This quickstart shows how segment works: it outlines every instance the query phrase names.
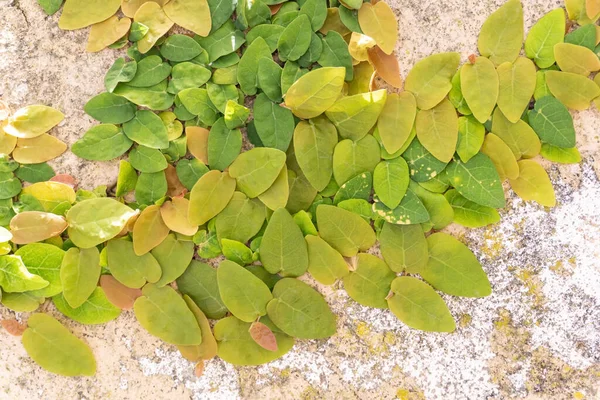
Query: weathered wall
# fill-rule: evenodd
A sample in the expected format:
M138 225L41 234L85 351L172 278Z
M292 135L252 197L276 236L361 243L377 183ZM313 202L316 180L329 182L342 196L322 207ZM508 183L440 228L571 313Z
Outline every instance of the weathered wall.
M407 329L390 312L365 308L351 301L339 287L322 290L339 317L338 334L327 341L302 341L283 359L257 368L235 368L217 359L208 363L203 378L193 378L193 366L180 357L175 349L151 337L138 326L131 312L104 326L87 327L62 319L74 332L90 344L98 360L98 372L95 378L66 379L44 372L28 358L18 339L0 331L0 398L47 399L96 398L116 399L169 398L220 399L225 398L284 399L307 398L497 399L535 397L552 399L599 398L600 374L600 183L598 179L600 115L596 109L575 114L578 143L585 161L575 166L552 166L546 164L556 188L559 206L552 210L525 203L511 196L500 223L487 229L454 231L475 251L489 275L494 291L489 298L473 300L445 297L460 326L454 334L430 334ZM14 108L40 102L64 110L67 118L53 133L70 145L94 123L82 110L87 99L103 90L103 75L121 51L107 50L95 55L84 53L87 31L63 32L56 27L57 17L46 17L33 0L0 0L0 96ZM465 57L475 51L478 30L487 15L504 1L500 0L390 0L399 18L401 40L396 48L404 75L417 59L435 52L458 51ZM66 154L55 161L55 170L76 176L84 189L115 182L117 163L91 163ZM547 11L563 3L557 0L523 0L527 28ZM5 309L0 310L2 318L11 314Z

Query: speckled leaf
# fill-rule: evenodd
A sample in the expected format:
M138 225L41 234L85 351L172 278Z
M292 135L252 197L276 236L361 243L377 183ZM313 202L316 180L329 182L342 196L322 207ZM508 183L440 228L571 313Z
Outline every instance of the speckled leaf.
M451 81L458 67L460 60L460 54L456 53L440 53L425 58L417 62L407 76L404 88L415 96L419 110L428 110L439 104L449 92L452 87Z
M499 82L498 106L510 122L515 123L520 119L524 111L528 107L536 86L536 68L532 61L524 57L520 57L513 63L504 63L497 67Z
M497 107L494 113L492 121L492 132L502 139L511 149L517 160L521 158L532 158L539 154L541 144L539 139L534 130L523 120L519 120L514 124L509 121Z
M270 219L261 241L259 253L261 262L266 270L272 274L280 273L283 276L299 276L305 273L308 267L308 253L306 244L302 232L288 211L284 208L276 209Z
M329 308L322 295L303 282L290 278L286 278L277 282L273 290L273 298L267 306L268 315L275 325L287 334L291 336L303 339L317 339L331 337L336 332L336 317Z
M286 107L287 105L297 117L305 119L313 118L321 114L334 104L342 91L345 73L345 68L339 67L325 67L313 70L295 81L287 91L285 98Z
M336 205L345 200L356 199L368 200L370 199L373 183L373 174L369 172L365 172L357 175L350 179L340 186L335 194L332 204Z
M231 165L229 171L231 177L236 179L238 188L250 198L256 197L264 192L274 183L285 163L286 158L285 153L279 150L270 148L255 148L241 154Z
M514 192L525 201L535 201L545 207L554 207L556 203L555 193L551 182L544 168L535 161L531 160L522 160L518 162L519 168L519 178L509 181Z
M427 331L440 332L451 332L455 330L456 325L443 299L427 284L413 277L403 276L395 279L391 284L392 296L387 299L389 308L399 319L411 328Z
M363 138L355 142L349 139L342 140L336 145L333 156L333 174L337 183L340 185L357 175L364 172L373 172L380 159L379 155L380 151L378 142L372 135L368 135Z
M421 201L410 188L406 193L399 206L393 209L391 209L381 202L377 196L374 197L372 206L373 210L373 215L393 224L407 225L423 223L429 221L430 217L426 209Z
M53 373L66 376L93 376L96 371L96 362L90 348L82 341L76 337L66 328L50 315L38 313L30 316L27 322L28 326L22 337L22 343L29 356L37 363L45 369Z
M485 140L481 149L481 152L489 157L494 164L502 181L506 178L515 179L518 177L519 171L516 158L510 148L504 141L494 134L491 133L486 135Z
M446 163L451 160L456 148L458 137L458 117L454 108L450 101L446 99L432 109L426 111L421 110L417 113L416 120L416 128L417 136L421 144L435 157L439 160Z
M89 249L80 249L73 247L66 251L62 261L60 272L60 277L63 288L63 294L64 300L71 308L79 308L91 296L97 286L101 271L100 264L100 257L98 249L94 247Z
M375 234L370 225L359 216L353 213L334 206L324 205L317 206L317 221L321 237L345 257L351 257L355 255L360 251L365 251L372 247L376 241Z
M349 273L348 267L341 254L334 249L325 241L318 236L308 235L305 239L307 244L309 259L308 272L319 282L326 285L330 285L334 283L345 276Z
M482 206L467 199L460 195L455 189L446 192L445 196L448 201L454 210L454 222L469 228L478 228L497 223L500 221L500 215L496 209L489 207Z
M175 290L169 286L159 288L152 284L148 284L143 289L143 296L137 299L134 305L135 314L137 319L146 330L153 335L168 343L178 345L199 345L202 341L201 331L195 318L185 302Z
M378 308L387 308L386 297L389 293L392 281L396 278L396 274L392 272L385 262L377 257L370 254L358 253L356 264L356 269L343 278L344 287L350 297L361 305Z
M232 197L235 190L236 184L235 180L231 178L227 172L211 171L202 176L193 187L190 196L190 201L189 222L195 225L202 225L222 211L226 206Z
M427 181L435 177L446 168L447 162L443 162L434 157L419 141L416 137L401 156L407 161L409 166L411 179L417 182L422 182Z
M391 54L395 47L398 36L398 23L394 14L389 5L384 2L377 2L376 4L366 3L361 6L358 12L358 20L361 28L365 35L372 37L376 41L378 46L387 54Z
M488 17L482 26L478 40L478 48L481 55L488 58L497 66L505 62L514 62L520 53L523 43L524 28L523 25L523 10L520 0L509 0Z
M271 147L285 152L289 146L293 136L295 123L292 112L288 109L277 104L271 101L266 94L262 93L256 97L253 108L254 118L254 123L257 133L265 147Z
M504 193L500 179L495 167L491 160L485 155L481 153L470 159L466 164L456 159L448 166L447 173L451 185L455 187L461 195L478 204L495 208L501 208L505 206L505 202Z
M377 121L387 99L387 90L377 90L379 91L344 97L338 101L325 111L327 118L335 125L340 136L345 139L359 140L365 136L370 131Z
M560 7L547 13L535 23L529 32L524 45L526 55L535 62L539 68L547 68L555 63L554 52L554 46L558 43L562 43L564 39L566 22L564 10Z
M588 109L592 100L600 96L600 87L591 80L584 76L577 74L567 72L553 71L547 71L545 74L547 84L552 94L568 108L576 110L583 110Z

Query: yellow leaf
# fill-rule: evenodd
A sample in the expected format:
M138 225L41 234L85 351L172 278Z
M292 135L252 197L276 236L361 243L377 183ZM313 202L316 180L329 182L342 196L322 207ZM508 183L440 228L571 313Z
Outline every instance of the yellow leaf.
M372 77L375 71L372 65L368 62L361 62L353 67L354 74L354 79L346 84L348 89L347 95L351 95L363 93L369 91L369 86Z
M417 113L416 122L416 128L417 136L422 145L435 157L442 162L449 162L452 158L456 148L458 137L458 117L455 109L448 99L444 99L439 105L429 110L421 110Z
M461 83L461 91L473 115L480 123L484 123L489 119L498 99L499 85L498 74L492 62L487 57L477 57L472 62L469 56L470 62L465 64L461 69L460 77Z
M488 58L497 66L505 62L514 62L517 58L521 50L523 43L524 30L523 23L523 12L520 0L508 0L506 3L488 17L481 29L478 40L478 48L481 55Z
M359 61L368 61L368 55L367 50L374 47L376 44L375 40L368 36L355 32L353 32L351 36L350 41L348 46L348 50L350 54L355 60Z
M588 17L588 18L593 19L599 14L600 14L600 0L586 0L586 13Z
M0 126L0 154L11 154L14 149L16 146L17 142L17 138L11 135L5 134L2 128Z
M536 133L527 123L520 119L516 123L512 123L507 119L499 108L495 109L492 119L492 132L505 142L511 150L517 160L524 158L532 158L539 154L541 147L541 143Z
M391 154L399 150L409 137L414 124L417 110L416 101L413 95L409 92L403 92L399 94L395 93L388 95L386 103L379 117L377 125L380 137L386 151Z
M141 40L137 42L138 50L143 54L149 51L160 38L173 26L173 22L167 16L161 7L157 3L151 2L146 2L140 7L135 14L134 18L134 22L138 22L143 24L148 27L148 32Z
M33 164L42 163L54 159L66 151L67 145L63 142L48 134L42 134L44 135L29 139L18 139L16 147L12 154L13 158L18 162L22 164Z
M523 112L528 106L536 87L536 69L534 63L526 57L520 57L513 63L504 63L497 67L499 82L498 106L509 120L515 124L520 118Z
M568 43L559 43L554 46L554 54L557 64L561 71L579 74L587 77L593 72L600 70L600 60L596 54L586 47Z
M163 221L170 230L189 236L194 235L198 230L198 226L190 224L188 218L189 204L189 200L182 197L175 197L170 201L166 202L161 206L160 211Z
M144 255L157 246L169 235L169 229L162 219L160 207L156 205L152 205L145 208L136 220L133 230L133 245L135 254L139 256Z
M10 224L10 231L12 235L12 242L20 245L42 241L60 235L67 227L67 223L64 217L51 213L35 211L26 211L18 214L11 219Z
M112 44L127 34L131 25L131 20L128 18L119 19L117 16L113 16L102 22L92 25L88 39L86 51L91 52L97 52Z
M308 119L316 117L333 105L340 95L343 87L346 70L344 67L322 67L324 68L315 69L298 79L288 90L285 97L285 104L298 118Z
M64 118L64 114L54 108L42 105L31 105L17 110L8 120L7 125L3 127L5 133L20 138L34 138L41 135L60 123Z
M66 0L59 22L59 28L66 30L74 30L86 27L103 21L114 15L119 9L121 0Z
M288 172L287 168L284 166L272 186L264 192L258 196L259 200L269 208L269 209L274 210L285 207L288 201L289 195Z
M208 144L209 130L201 127L193 126L189 126L185 129L187 140L187 144L189 152L207 166L208 163Z
M211 32L212 23L209 6L208 5L207 0L170 0L164 7L164 11L171 20L178 25L195 33L205 38Z
M517 195L526 201L533 200L546 207L554 207L556 203L555 193L551 182L544 168L536 162L532 160L523 160L518 162L520 172L517 179L509 181L512 188Z
M145 3L150 2L155 2L161 6L165 6L163 5L169 0L121 0L121 9L124 15L128 17L133 18L138 9Z
M546 82L551 93L567 107L576 110L585 110L590 106L590 102L600 96L600 87L593 81L581 75L568 72L554 71L546 71Z
M486 135L481 151L481 152L489 157L494 164L502 180L506 178L515 179L519 176L519 169L516 158L511 150L502 139L492 133Z
M358 20L363 33L375 40L377 44L385 54L391 55L394 50L398 35L398 23L392 9L384 2L379 2L374 5L370 3L364 3L358 12Z
M428 110L439 104L446 96L452 88L452 79L458 67L460 60L460 54L452 52L435 54L418 61L409 73L406 79L405 90L410 91L416 98L418 108L422 110Z

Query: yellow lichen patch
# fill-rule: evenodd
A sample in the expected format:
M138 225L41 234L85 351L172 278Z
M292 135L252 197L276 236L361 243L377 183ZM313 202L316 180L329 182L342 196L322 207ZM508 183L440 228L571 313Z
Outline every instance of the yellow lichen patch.
M126 35L131 25L131 20L128 18L119 19L117 16L113 16L102 22L93 25L90 30L86 51L91 52L97 52L110 45Z
M534 307L539 308L543 306L545 299L542 288L543 288L543 284L535 272L529 267L526 268L515 270L515 276L522 282L523 282L527 290L526 294L532 297Z
M356 329L356 333L359 337L363 337L369 335L370 331L370 329L367 323L362 321L360 321L357 325Z
M492 259L496 258L500 255L503 249L502 243L504 239L502 235L498 233L491 227L487 227L483 234L484 241L482 245L481 250L486 256Z
M459 327L464 328L470 325L472 320L472 317L468 314L462 314L459 316L459 320L458 323Z

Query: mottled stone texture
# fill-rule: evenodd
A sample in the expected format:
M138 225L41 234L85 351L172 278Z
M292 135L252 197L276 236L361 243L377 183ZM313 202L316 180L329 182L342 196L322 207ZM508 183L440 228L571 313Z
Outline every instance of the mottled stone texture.
M339 285L320 289L339 317L338 334L326 341L301 341L289 355L269 365L253 368L235 368L217 359L208 362L203 378L194 378L192 365L181 358L173 347L162 344L139 328L131 312L104 326L86 327L61 318L67 326L91 345L98 360L98 374L93 378L65 378L53 376L37 367L27 356L18 340L0 331L0 398L45 399L103 398L123 399L224 398L281 399L311 398L444 399L505 399L509 398L592 399L599 397L600 371L600 183L597 176L600 116L595 109L575 114L578 143L585 161L579 166L555 166L545 163L557 190L558 206L550 211L516 199L511 193L501 223L486 229L472 230L452 229L459 238L470 245L488 273L495 293L484 299L462 299L445 296L460 327L451 335L424 333L406 328L387 311L364 308L351 301ZM64 110L67 120L52 132L70 145L94 123L82 110L86 100L103 90L103 74L122 51L108 50L94 54L84 53L87 31L63 32L57 28L57 17L46 17L32 0L0 0L0 96L14 108L39 102ZM464 59L476 50L477 33L486 16L504 1L500 0L391 0L391 4L399 18L400 36L397 51L404 76L417 59L435 52L459 51ZM67 154L53 162L58 172L74 174L85 188L114 183L117 170L116 163L89 163ZM524 0L526 29L544 13L562 4L557 0ZM2 318L13 315L5 309L0 309ZM44 308L56 315L51 305Z

